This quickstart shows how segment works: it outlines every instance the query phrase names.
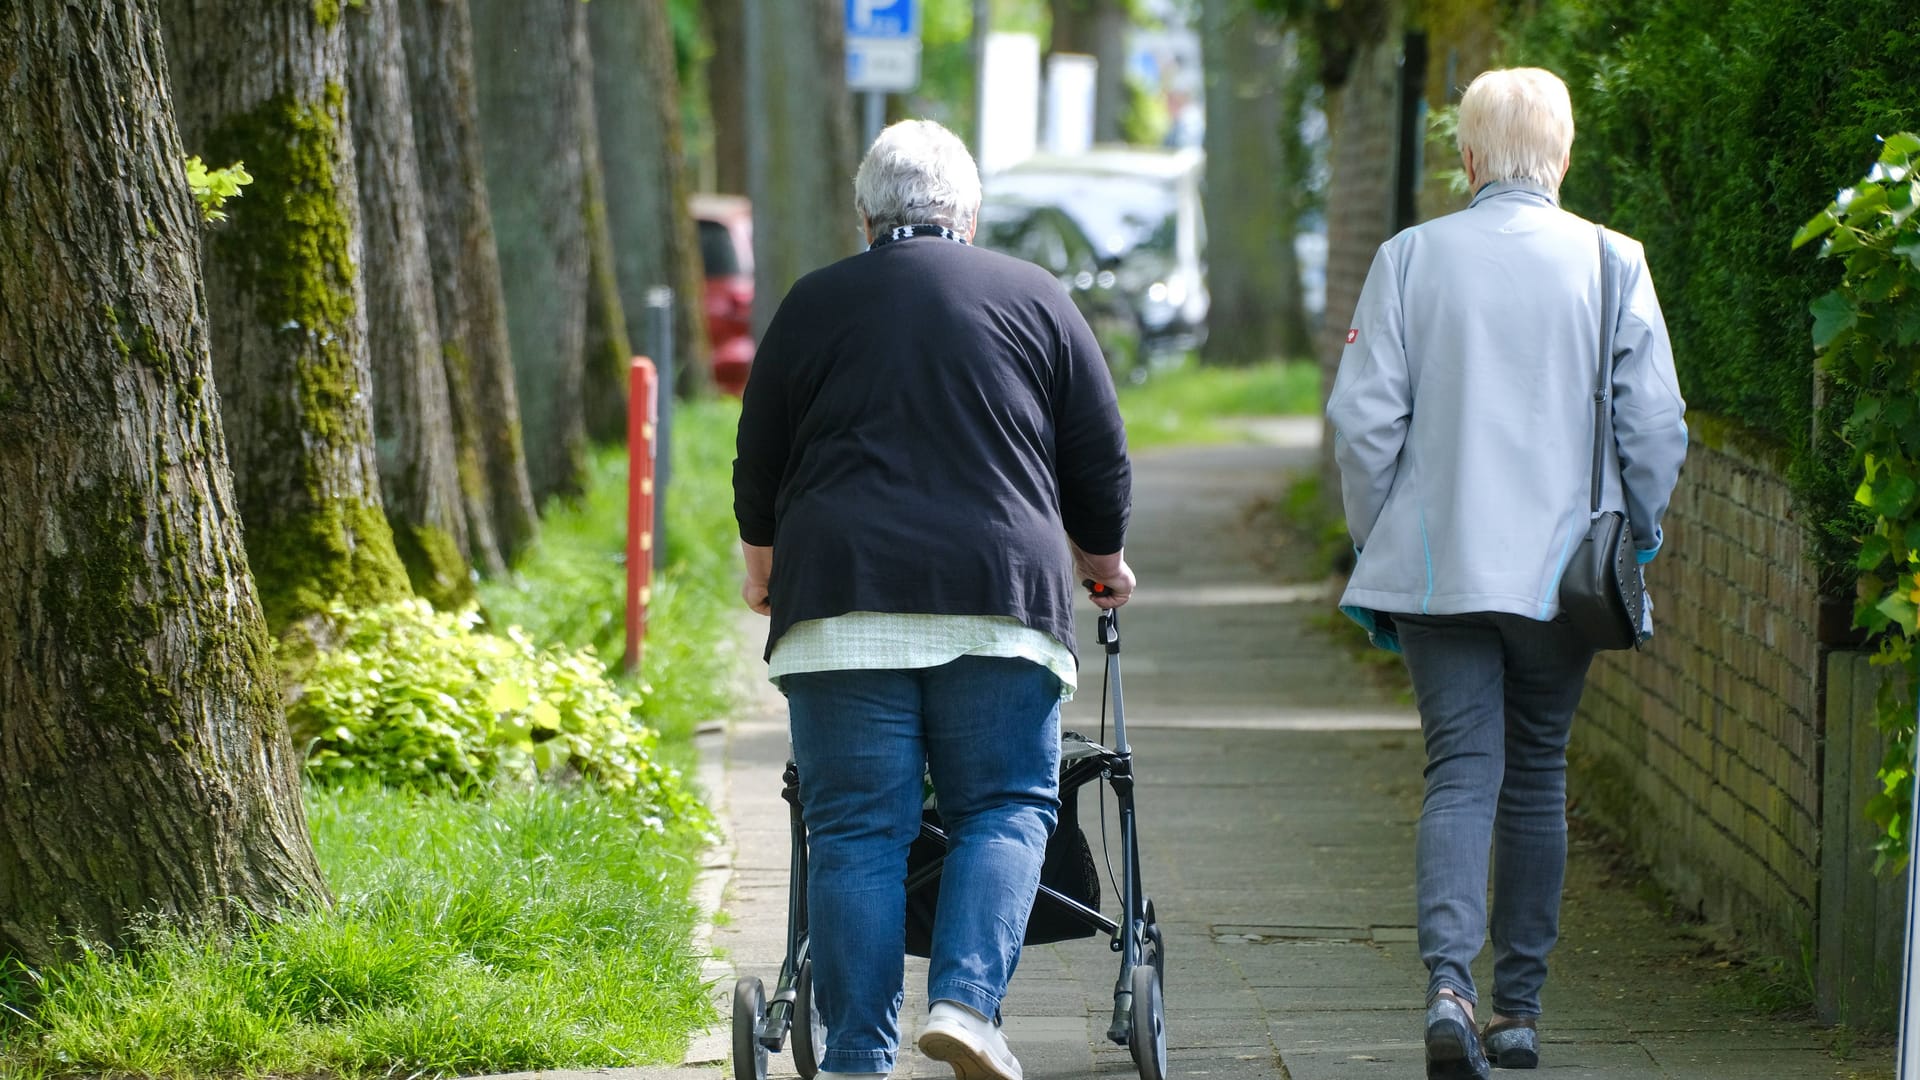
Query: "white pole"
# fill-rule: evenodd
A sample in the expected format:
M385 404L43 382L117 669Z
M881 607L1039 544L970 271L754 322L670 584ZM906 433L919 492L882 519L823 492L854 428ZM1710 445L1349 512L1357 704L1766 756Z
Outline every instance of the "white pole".
M1920 829L1920 782L1914 782L1914 794L1907 825L1909 836L1908 886L1898 1063L1898 1080L1920 1080L1920 972L1916 972L1916 927L1920 927L1920 911L1916 910L1920 896ZM1916 757L1916 776L1920 778L1920 757ZM1916 739L1916 747L1920 750L1920 739Z

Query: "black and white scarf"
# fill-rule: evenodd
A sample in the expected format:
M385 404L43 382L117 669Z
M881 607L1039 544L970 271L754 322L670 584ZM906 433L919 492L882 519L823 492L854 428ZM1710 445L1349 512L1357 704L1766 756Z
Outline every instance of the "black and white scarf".
M898 226L872 240L868 250L873 250L890 243L918 236L935 236L964 244L969 241L956 231L948 227L930 223Z

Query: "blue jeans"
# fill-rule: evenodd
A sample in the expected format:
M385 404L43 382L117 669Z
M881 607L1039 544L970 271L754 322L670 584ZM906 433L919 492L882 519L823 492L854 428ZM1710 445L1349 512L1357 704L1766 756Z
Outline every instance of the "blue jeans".
M905 883L908 848L920 829L924 769L929 769L951 846L942 874L928 988L929 1001L952 1000L993 1018L1018 961L1047 843L1058 815L1059 680L1042 666L1017 658L965 657L926 669L829 671L784 676L803 813L809 832L808 912L815 1001L828 1033L821 1069L836 1072L889 1072L894 1065L904 981Z
M1469 966L1486 941L1490 847L1493 867L1494 1010L1507 1017L1537 1017L1549 953L1557 940L1566 857L1565 776L1567 742L1592 655L1567 624L1538 621L1515 615L1483 613L1445 616L1396 615L1404 656L1415 690L1427 752L1426 789L1416 844L1419 945L1430 974L1428 994L1448 988L1470 1001L1478 1000Z

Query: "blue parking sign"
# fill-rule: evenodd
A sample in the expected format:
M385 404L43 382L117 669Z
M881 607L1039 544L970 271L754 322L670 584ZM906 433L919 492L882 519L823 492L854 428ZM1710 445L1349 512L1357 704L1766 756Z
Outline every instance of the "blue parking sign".
M850 89L863 92L910 92L918 86L920 53L919 0L846 0L846 41L847 81Z
M918 37L918 0L846 0L846 33L850 37L897 39Z

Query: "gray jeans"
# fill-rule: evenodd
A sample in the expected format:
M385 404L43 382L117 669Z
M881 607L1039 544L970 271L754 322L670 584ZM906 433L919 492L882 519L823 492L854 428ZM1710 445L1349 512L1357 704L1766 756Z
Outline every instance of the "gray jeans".
M1425 796L1417 836L1418 939L1429 974L1429 996L1444 988L1478 1001L1469 966L1488 936L1489 850L1493 866L1491 935L1494 951L1494 1011L1509 1017L1538 1016L1548 954L1556 942L1566 855L1565 776L1567 739L1593 653L1565 625L1505 614L1479 613L1443 616L1396 615L1405 660L1416 692L1427 754Z

